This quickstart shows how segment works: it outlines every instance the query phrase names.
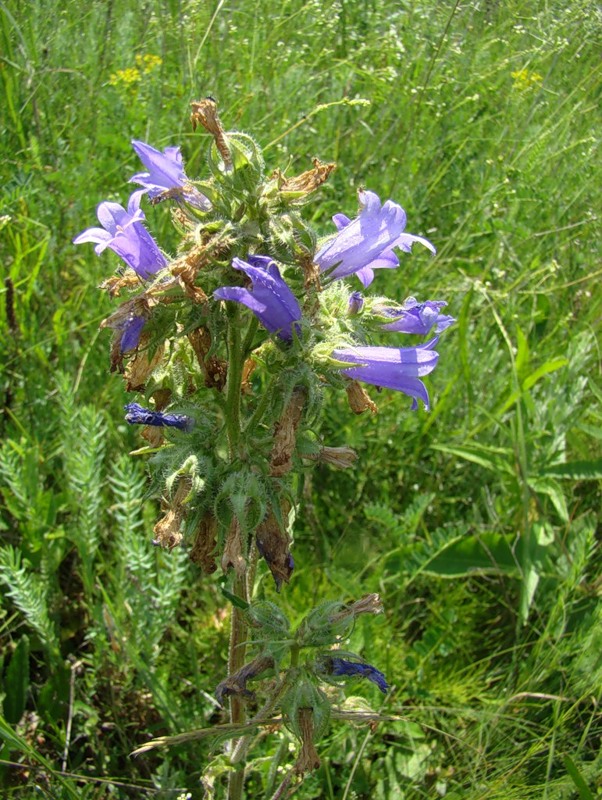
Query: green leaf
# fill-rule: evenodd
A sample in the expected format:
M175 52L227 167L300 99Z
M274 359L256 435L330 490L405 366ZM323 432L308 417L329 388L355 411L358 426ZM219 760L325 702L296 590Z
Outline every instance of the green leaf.
M567 522L569 518L568 510L563 492L560 486L556 481L549 477L542 477L538 476L534 478L530 478L529 483L532 489L541 494L547 495L550 499L556 511L563 522Z
M516 371L519 377L522 376L528 367L530 354L529 353L529 348L527 339L520 328L517 327L517 350L515 366L516 366Z
M465 577L476 572L501 572L515 576L517 572L517 563L512 550L513 536L493 533L489 532L481 534L470 534L458 540L453 541L437 553L423 567L421 571L447 578Z
M538 368L525 379L522 384L522 390L527 391L544 376L561 368L568 364L568 359L564 357L557 357L546 362Z
M553 465L546 468L539 473L544 476L551 475L562 479L575 480L595 480L602 479L602 458L597 459L577 461Z
M16 725L21 718L25 709L29 687L29 638L24 634L16 646L6 672L4 683L5 695L3 705L4 715L8 723Z
M236 607L245 610L249 608L249 603L244 600L236 595L232 593L223 587L221 587L221 593Z
M31 760L36 762L61 786L64 791L61 797L72 800L78 800L81 796L81 792L76 787L72 781L66 778L53 768L52 763L43 756L10 726L4 717L0 716L0 739L4 740L6 746L12 750L17 750L23 753Z
M494 411L494 416L499 416L505 413L519 398L522 392L526 392L539 381L542 377L567 365L569 360L564 357L559 357L546 362L523 380L521 386L521 392L517 391L513 391L501 405Z
M519 606L519 615L521 623L525 624L528 618L530 608L532 604L540 578L540 574L535 564L529 563L524 571L521 587Z
M503 472L509 474L514 475L513 462L513 453L510 449L504 448L480 446L479 445L465 446L432 445L433 449L453 455L454 455L477 464L498 473Z
M580 800L595 800L594 795L588 787L584 779L573 760L567 754L562 759L568 774L577 788Z

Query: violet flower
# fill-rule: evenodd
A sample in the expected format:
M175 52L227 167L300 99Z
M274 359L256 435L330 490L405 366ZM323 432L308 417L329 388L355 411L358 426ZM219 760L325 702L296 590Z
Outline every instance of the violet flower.
M138 346L142 331L146 321L145 317L137 315L131 315L124 323L117 328L121 333L120 350L123 354L134 349Z
M434 328L436 333L440 333L455 322L454 318L439 312L448 304L444 301L426 301L420 304L414 297L408 297L400 309L392 308L385 308L378 311L386 317L393 318L392 322L382 325L382 330L413 334L426 335Z
M403 392L413 398L412 409L416 410L418 406L417 399L421 399L428 411L429 399L427 390L420 378L432 372L438 362L438 353L432 349L438 341L438 336L428 342L415 347L396 348L392 347L360 346L351 348L335 349L331 356L338 361L348 362L357 366L341 369L342 373L348 377L378 386Z
M149 278L167 265L167 260L150 234L142 224L145 216L140 207L140 201L144 191L140 190L133 193L129 200L127 210L117 203L111 202L101 202L97 208L97 217L103 228L93 227L85 230L72 240L74 244L89 242L96 243L95 252L99 256L107 247L115 252L143 279Z
M385 675L375 667L366 663L350 661L339 657L333 657L328 660L329 671L332 676L341 677L361 677L366 678L377 685L381 692L386 693L389 688Z
M238 258L233 259L232 266L236 269L242 271L251 279L252 288L234 287L223 287L216 290L213 296L220 300L240 302L250 308L265 328L271 333L275 333L284 341L292 341L294 327L297 332L299 328L298 322L301 318L301 310L299 304L291 290L281 276L276 264L270 257L253 255L248 257L248 262Z
M137 403L131 403L124 406L126 413L125 420L130 424L141 424L149 426L164 427L173 427L187 432L191 430L194 425L194 419L186 415L165 413L144 408Z
M412 244L419 242L436 254L434 246L424 238L403 232L406 224L406 213L400 206L389 199L382 205L378 196L370 191L361 190L358 194L362 208L358 217L352 221L345 214L338 214L333 217L333 221L339 230L338 234L322 247L315 256L315 261L321 272L327 272L330 279L339 279L355 273L366 288L374 279L374 270L380 268L396 268L400 263L392 248L396 247L405 252L411 252Z
M211 208L211 202L191 184L184 171L181 152L179 147L175 146L166 147L162 152L141 141L133 140L132 145L136 153L148 171L138 173L132 177L130 181L141 185L148 194L150 199L158 198L166 192L178 199L185 201L205 212Z
M364 299L362 294L358 291L351 293L349 298L348 305L348 311L349 315L354 315L358 314L361 310L364 304Z

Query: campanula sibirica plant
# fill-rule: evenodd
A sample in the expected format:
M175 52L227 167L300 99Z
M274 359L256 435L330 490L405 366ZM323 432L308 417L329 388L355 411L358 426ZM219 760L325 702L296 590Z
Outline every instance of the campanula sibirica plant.
M223 129L213 99L193 103L192 124L209 134L207 168L197 181L186 172L179 146L171 145L161 150L137 139L132 145L144 168L130 179L139 186L126 203L101 202L96 212L101 226L79 233L74 243L94 243L98 256L108 247L121 258L118 273L103 285L120 303L102 326L112 330L111 369L122 373L133 398L126 406L126 422L141 426L154 490L162 503L162 515L154 527L154 544L168 548L183 547L202 573L221 572L225 604L230 605L232 631L227 675L214 690L219 703L230 706L230 723L215 726L215 735L229 741L221 769L229 774L229 800L239 800L244 794L244 767L256 731L287 728L299 741L294 770L299 779L320 764L316 746L338 708L348 682L372 683L383 693L390 691L386 676L362 654L343 649L358 615L382 611L378 594L351 601L339 598L300 612L301 621L295 628L277 604L251 595L258 570L264 570L278 593L294 578L292 526L301 500L295 474L320 461L338 468L353 468L357 455L343 442L324 442L319 437L321 409L332 392L346 390L352 412L377 411L369 387L400 392L429 409L429 394L424 380L437 366L441 335L455 320L442 312L445 301L410 298L400 269L397 296L389 299L357 291L357 277L367 291L379 269L398 268L417 242L435 254L435 247L424 237L406 233L406 211L392 199L382 202L374 191L359 189L357 216L334 215L337 232L320 238L303 213L336 166L318 162L297 177L266 167L260 147L248 134ZM166 253L146 228L142 200L169 209L180 240L173 252Z

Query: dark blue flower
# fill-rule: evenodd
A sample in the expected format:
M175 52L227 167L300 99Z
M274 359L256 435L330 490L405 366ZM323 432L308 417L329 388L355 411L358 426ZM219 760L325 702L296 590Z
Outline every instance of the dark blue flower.
M146 320L143 316L137 316L133 315L127 319L123 325L118 328L121 332L120 349L123 354L136 348L138 345L143 328L145 324Z
M349 661L349 660L337 657L333 657L328 659L329 674L335 677L359 677L366 678L378 686L382 693L386 693L389 688L385 675L372 665L366 663Z
M131 403L124 406L126 413L125 420L130 424L141 424L149 426L166 427L173 427L188 432L194 427L194 419L186 415L165 413L144 408L137 403Z
M236 269L242 271L251 279L252 288L234 287L221 287L214 292L214 297L220 300L240 302L250 308L262 324L269 332L277 334L282 340L291 341L293 336L293 328L299 330L298 322L301 318L301 310L299 304L291 290L281 276L277 266L273 260L265 256L249 256L247 262L235 257L231 265Z

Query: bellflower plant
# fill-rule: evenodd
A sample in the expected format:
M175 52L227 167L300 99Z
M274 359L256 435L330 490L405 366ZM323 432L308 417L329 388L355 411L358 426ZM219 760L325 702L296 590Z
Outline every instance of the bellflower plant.
M181 414L169 414L145 408L137 403L130 403L125 406L126 413L125 420L130 424L139 424L158 427L171 427L186 431L191 430L194 425L194 421L191 417Z
M298 301L282 277L276 264L271 258L264 256L248 256L248 262L236 257L231 264L234 268L245 273L252 282L252 288L232 287L224 287L216 290L213 296L220 300L238 302L250 308L265 328L271 333L275 333L282 339L288 341L292 339L293 329L299 330L298 322L301 317L301 310Z
M394 301L353 292L344 279L357 275L366 288L374 280L374 270L399 266L395 249L409 253L415 241L436 252L430 241L405 232L406 214L399 204L360 190L360 214L355 220L336 214L338 233L317 247L318 235L304 218L303 209L336 167L315 160L312 168L294 177L266 167L260 147L248 134L224 130L213 99L193 103L192 124L209 134L206 174L201 182L191 182L185 174L179 147L168 147L162 152L136 139L133 144L147 171L131 177L144 188L133 193L126 209L114 202L100 203L97 214L102 227L86 229L73 242L93 242L99 255L109 247L130 266L102 284L121 303L102 325L116 331L110 365L123 373L127 389L138 397L126 405L126 422L142 427L149 469L162 512L154 527L153 543L164 548L185 547L195 569L209 576L218 571L225 604L230 608L231 630L227 673L214 691L220 705L229 705L229 723L211 730L230 744L206 769L211 781L228 778L228 800L242 800L252 731L288 729L299 742L292 774L299 780L321 763L315 746L328 728L334 707L338 718L347 718L341 705L347 681L361 677L384 693L390 689L385 675L358 653L343 651L358 615L382 612L379 595L366 595L354 601L336 598L294 615L302 620L295 629L277 602L255 596L252 588L261 584L263 598L283 592L294 577L292 526L303 500L297 475L319 462L338 468L354 468L358 455L344 443L326 443L320 435L320 414L327 391L346 390L352 411L378 410L363 385L401 392L430 407L424 378L436 368L438 337L409 346L384 346L382 339L391 335L442 333L454 320L441 313L445 301ZM164 254L145 227L141 199L148 194L149 201L175 201L171 212L180 237L174 256ZM138 753L170 741L164 738L142 745ZM366 721L378 720L377 711L365 714ZM251 712L248 703L254 697L261 701Z
M399 260L393 251L396 247L406 252L411 252L412 245L416 242L421 243L435 254L436 250L429 241L421 237L405 233L406 214L402 207L390 200L382 204L379 198L374 192L362 190L358 193L361 210L359 216L353 221L343 214L334 215L333 222L340 231L317 252L315 261L321 271L331 279L340 279L355 273L365 287L372 283L375 269L384 268L391 269L399 266Z
M165 197L182 200L203 211L209 210L211 206L210 201L191 184L184 171L182 157L180 148L173 146L165 148L162 152L141 141L133 140L132 145L136 153L148 171L138 173L129 180L142 186L152 200L159 200Z
M400 348L363 346L352 348L335 349L332 354L335 359L355 365L355 366L341 370L348 377L381 387L399 391L413 398L412 409L417 410L417 399L422 400L426 409L430 408L428 392L420 378L432 372L437 363L439 356L432 348L438 343L438 336L421 346Z
M428 335L433 328L436 333L440 333L454 323L455 319L448 315L440 314L441 310L448 304L444 301L428 301L421 303L411 297L406 299L400 309L390 308L382 309L381 313L386 317L390 318L394 321L382 325L382 330L399 332L411 334Z
M141 198L146 192L141 190L131 194L126 211L119 203L109 202L101 202L97 209L97 217L103 228L92 227L85 230L73 240L74 244L91 242L96 244L95 251L98 256L107 248L112 249L140 278L147 279L165 267L168 262L159 249L155 241L142 224L145 216L140 207Z

